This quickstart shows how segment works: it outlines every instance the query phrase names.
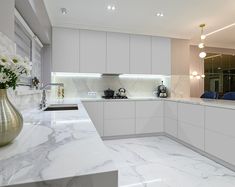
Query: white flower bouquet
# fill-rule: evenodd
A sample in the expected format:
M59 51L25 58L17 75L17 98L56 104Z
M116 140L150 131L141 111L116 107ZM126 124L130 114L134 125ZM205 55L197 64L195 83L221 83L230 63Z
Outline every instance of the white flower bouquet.
M17 55L12 55L0 54L0 89L4 89L11 88L15 89L20 79L20 76L24 75L29 76L30 74L31 68L32 66L30 61L26 58L22 58L21 56Z

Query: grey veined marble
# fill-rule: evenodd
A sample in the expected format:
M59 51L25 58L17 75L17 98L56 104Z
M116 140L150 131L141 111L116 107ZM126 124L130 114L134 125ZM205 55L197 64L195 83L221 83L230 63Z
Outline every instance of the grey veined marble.
M195 152L165 137L154 137L105 141L106 145L109 149L113 159L119 171L119 186L122 187L235 187L235 172L232 171L218 164L211 160L206 158Z
M93 124L81 103L77 100L79 111L67 111L45 112L35 109L23 111L24 121L24 125L23 130L19 137L10 145L0 149L0 186L16 185L18 187L45 187L43 186L55 187L117 187L117 170L105 146L99 136Z

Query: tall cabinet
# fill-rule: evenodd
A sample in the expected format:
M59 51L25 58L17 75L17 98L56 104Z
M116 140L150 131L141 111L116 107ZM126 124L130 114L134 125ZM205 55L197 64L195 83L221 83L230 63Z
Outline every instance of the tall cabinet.
M130 38L130 73L137 74L151 74L151 38L150 36L136 35L131 35Z
M52 61L53 63L52 68L53 72L79 72L79 31L75 29L59 28L53 28L52 43Z
M106 66L106 32L93 31L85 30L80 30L80 72L89 73L94 73L105 72Z
M129 34L115 33L107 33L107 73L129 73Z
M152 74L165 75L171 75L171 40L170 38L158 37L152 37Z

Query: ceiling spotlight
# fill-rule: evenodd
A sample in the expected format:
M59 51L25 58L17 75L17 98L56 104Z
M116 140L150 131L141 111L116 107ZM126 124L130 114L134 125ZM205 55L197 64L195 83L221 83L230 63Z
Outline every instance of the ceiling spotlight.
M203 75L201 75L202 78L206 78L205 77L204 73Z
M65 8L61 8L61 13L64 15L68 14L67 13L67 9Z
M107 8L108 10L112 10L112 11L116 10L116 7L113 5L108 5Z
M163 13L157 13L158 18L159 17L163 17L164 16Z

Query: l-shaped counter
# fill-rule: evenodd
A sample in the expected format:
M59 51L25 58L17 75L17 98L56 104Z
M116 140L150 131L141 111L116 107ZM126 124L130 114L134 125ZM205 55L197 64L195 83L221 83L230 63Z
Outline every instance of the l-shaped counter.
M169 98L165 99L151 98L132 98L125 100L107 100L106 99L69 99L64 101L64 103L77 103L79 108L77 111L66 111L46 112L35 109L23 111L24 121L24 125L23 130L18 138L11 144L0 149L0 186L8 186L27 187L45 185L60 187L71 185L91 187L118 187L118 171L100 137L107 138L158 135L166 135L212 158L226 166L234 170L235 162L235 128L233 120L235 115L235 102L231 101L215 100L205 100L194 98Z

